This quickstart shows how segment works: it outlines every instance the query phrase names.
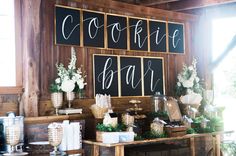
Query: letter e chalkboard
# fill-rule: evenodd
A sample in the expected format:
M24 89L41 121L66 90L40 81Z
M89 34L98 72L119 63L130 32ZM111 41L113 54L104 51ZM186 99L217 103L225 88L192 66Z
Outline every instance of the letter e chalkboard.
M141 58L137 57L120 57L120 74L121 92L121 96L142 96L142 92L141 73Z
M104 14L102 13L87 11L83 11L83 32L84 46L88 46L95 47L104 48Z
M149 30L150 35L149 33L150 39L150 51L155 52L166 52L166 22L156 21L154 21L150 20L149 23L149 28L150 32Z
M56 44L77 45L80 45L80 10L61 6L55 6L55 40Z
M135 50L148 51L148 44L147 27L147 20L142 19L130 18L129 19L129 27L130 33L129 31L130 37L130 50Z
M159 93L164 94L164 83L163 58L145 58L147 57L143 58L143 62L144 68L143 67L144 72L142 73L144 73L143 77L144 81L144 95L152 95L156 92L161 92Z
M168 23L168 29L169 35L168 33L169 39L169 52L172 53L184 53L184 24L178 23Z
M108 48L121 49L127 49L127 17L111 15L108 14L107 17L107 36Z
M112 56L98 55L94 55L93 61L94 85L94 96L97 94L108 94L112 96L118 96L118 75L117 56Z

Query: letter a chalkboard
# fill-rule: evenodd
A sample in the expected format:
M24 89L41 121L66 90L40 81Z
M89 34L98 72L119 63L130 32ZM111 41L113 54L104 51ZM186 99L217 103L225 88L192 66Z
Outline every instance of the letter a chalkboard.
M141 96L142 94L142 90L141 75L141 58L135 57L120 57L120 70L121 96Z
M93 70L94 76L93 74L94 80L94 96L97 94L108 94L112 96L118 96L118 67L117 56L94 55L93 58Z
M148 51L148 44L147 27L147 20L142 19L130 18L129 19L130 40L130 50L135 50Z
M79 9L60 6L55 6L55 20L56 18L55 25L55 40L56 44L76 45L80 46L80 11Z
M164 70L163 62L163 58L149 58L145 57L144 59L143 57L143 62L144 66L143 70L144 70L143 74L144 84L144 95L152 95L156 92L161 92L159 93L164 94L164 73L163 68Z
M149 33L150 39L150 51L155 52L166 52L166 22L156 21L154 21L150 20L149 23L149 28L150 32L149 30L150 35Z
M127 49L127 17L120 16L116 15L109 15L108 13L107 18L107 36L108 48L121 49Z
M103 48L104 48L104 14L102 13L87 11L83 11L83 32L84 46L98 47Z
M169 39L169 52L172 53L184 53L184 24L178 23L168 23L168 29L169 35L168 33Z

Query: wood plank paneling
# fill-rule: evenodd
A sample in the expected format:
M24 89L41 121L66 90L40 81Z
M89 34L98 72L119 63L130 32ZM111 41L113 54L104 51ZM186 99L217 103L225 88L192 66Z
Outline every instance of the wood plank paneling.
M71 46L55 45L54 38L54 8L55 4L64 5L109 13L114 13L122 15L135 16L143 18L150 18L160 20L164 20L177 22L181 22L185 24L185 54L183 55L145 52L140 52L121 50L112 50L83 47L75 47L77 58L77 68L81 65L83 66L87 74L87 85L85 88L86 99L76 100L74 102L74 107L78 107L83 106L85 112L90 112L89 107L93 101L93 77L92 54L107 54L122 55L141 56L164 57L165 72L165 89L167 95L174 95L174 91L177 75L182 68L182 63L190 63L194 55L198 55L194 46L193 40L193 36L195 33L195 26L199 18L196 16L186 14L167 11L140 6L136 6L124 3L114 1L98 0L95 4L93 0L49 0L37 0L33 1L27 0L21 0L22 16L22 35L23 63L23 79L24 91L22 103L24 104L24 112L25 116L29 116L48 115L53 114L53 109L50 102L49 86L55 79L57 75L56 63L62 63L67 67L71 53ZM114 98L112 104L120 111L130 106L126 105L131 98ZM148 110L150 103L150 97L144 97L140 99L144 103L144 108Z

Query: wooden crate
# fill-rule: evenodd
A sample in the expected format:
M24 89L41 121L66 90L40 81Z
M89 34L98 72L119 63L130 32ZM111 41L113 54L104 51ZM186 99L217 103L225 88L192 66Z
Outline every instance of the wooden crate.
M181 127L165 127L164 129L168 136L169 137L176 137L186 135L186 130L188 129L184 126L179 126Z

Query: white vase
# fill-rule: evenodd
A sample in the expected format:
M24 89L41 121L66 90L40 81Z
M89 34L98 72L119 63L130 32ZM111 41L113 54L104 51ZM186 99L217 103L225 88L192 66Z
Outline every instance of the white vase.
M59 92L54 92L56 93L51 93L51 99L53 106L56 110L56 115L58 115L58 109L62 107L63 99L63 93Z

